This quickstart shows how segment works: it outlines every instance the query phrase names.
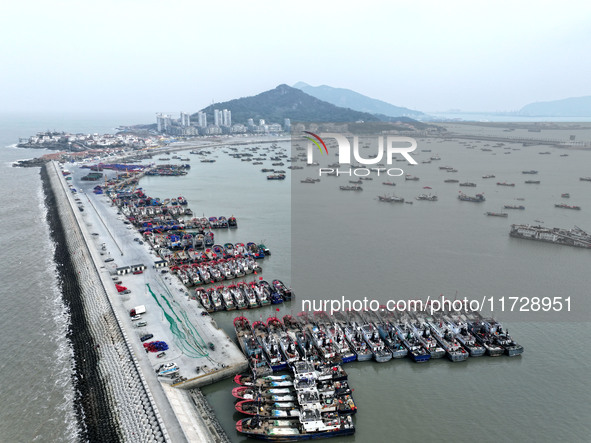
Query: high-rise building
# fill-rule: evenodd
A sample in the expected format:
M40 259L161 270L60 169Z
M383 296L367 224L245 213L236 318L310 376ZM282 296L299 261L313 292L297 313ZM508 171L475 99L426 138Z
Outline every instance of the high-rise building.
M172 120L170 116L168 115L159 113L158 115L157 113L157 128L158 132L165 133L169 132L172 126Z
M216 109L214 109L214 125L217 126L222 126L223 122L223 115L221 111Z
M190 114L182 112L180 114L180 125L183 127L189 127L190 125Z
M207 117L206 113L200 111L197 115L197 123L198 127L203 128L205 128L207 125Z
M230 127L231 125L231 111L224 109L222 112L222 126Z

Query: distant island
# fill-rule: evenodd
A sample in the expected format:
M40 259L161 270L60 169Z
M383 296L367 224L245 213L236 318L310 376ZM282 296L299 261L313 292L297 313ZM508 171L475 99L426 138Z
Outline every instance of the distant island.
M584 96L582 97L575 97L558 100L532 103L525 106L517 113L520 115L527 116L550 117L591 117L591 96Z
M386 117L405 117L420 118L426 116L422 112L398 106L393 105L384 101L372 98L351 90L342 88L335 88L327 85L313 86L303 82L298 82L293 87L299 89L312 96L336 106L348 108L358 111ZM384 120L384 118L379 119Z

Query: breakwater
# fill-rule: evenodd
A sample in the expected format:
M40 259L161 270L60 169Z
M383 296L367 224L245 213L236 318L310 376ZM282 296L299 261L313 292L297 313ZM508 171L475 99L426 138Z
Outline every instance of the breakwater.
M74 353L74 383L76 391L76 412L80 427L80 439L86 441L114 442L121 441L170 441L169 437L137 361L117 320L77 219L67 198L68 190L55 163L49 163L41 168L41 176L46 194L47 216L56 246L55 253L61 290L71 317L71 324L68 334Z

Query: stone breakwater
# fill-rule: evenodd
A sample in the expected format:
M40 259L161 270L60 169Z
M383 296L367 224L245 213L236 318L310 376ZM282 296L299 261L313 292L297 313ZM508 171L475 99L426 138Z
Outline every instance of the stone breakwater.
M125 335L121 329L89 250L85 239L66 194L68 190L54 162L41 167L41 176L46 194L47 216L56 246L55 254L62 293L71 317L71 324L68 334L74 353L74 383L76 390L76 412L80 427L80 439L84 441L109 442L127 441L148 442L161 442L170 440L154 401Z

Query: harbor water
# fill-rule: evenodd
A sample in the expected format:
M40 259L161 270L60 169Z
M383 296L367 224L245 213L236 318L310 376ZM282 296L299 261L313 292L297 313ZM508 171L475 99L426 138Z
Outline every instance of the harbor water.
M216 163L200 163L199 156L182 153L191 159L191 171L184 177L144 177L139 184L148 195L163 198L184 196L196 216L237 216L238 230L216 231L216 243L262 241L273 253L262 262L264 280L280 279L293 288L297 298L289 303L243 312L250 321L300 312L302 300L373 298L379 300L449 297L536 296L572 296L572 311L537 315L494 313L526 351L521 357L475 358L459 364L440 359L420 365L405 359L385 363L355 362L345 365L357 407L355 436L332 441L517 441L588 441L591 436L591 388L588 384L591 332L584 316L590 313L586 273L591 263L591 251L509 238L510 224L543 221L545 226L569 228L574 225L591 232L591 183L579 181L579 177L590 176L591 152L559 149L543 146L511 146L517 150L481 151L487 142L468 142L473 150L455 140L420 139L414 168L402 163L392 165L421 178L416 183L400 177L376 177L363 183L363 192L339 192L338 185L347 185L349 178L326 177L316 184L299 184L299 180L269 181L259 168L272 167L269 160L258 166L231 157L221 149L211 150ZM6 441L76 441L76 433L71 376L71 350L65 338L69 318L59 294L38 169L10 168L11 161L38 156L41 152L7 147L22 138L44 129L106 133L127 122L114 119L95 124L91 118L66 125L60 119L4 117L0 134L2 169L0 181L3 256L0 325L3 334L2 385L3 401L0 407L0 433ZM231 379L202 389L232 441L244 441L233 428L240 415L234 411ZM232 321L237 312L213 314L217 323L233 337ZM509 218L485 217L484 211L503 211L504 204L523 204L526 210L509 210ZM487 200L482 205L457 200L459 190L471 195L484 191ZM403 197L414 204L378 203L377 196L387 193ZM476 188L462 188L442 181L450 178L478 183ZM580 212L555 208L555 202L582 206ZM438 194L437 202L414 200L421 193ZM565 137L561 131L547 130L534 137ZM580 130L576 140L591 140L591 131ZM314 176L318 169L306 168L295 175ZM438 170L446 164L455 167L457 174ZM539 170L538 175L523 175L521 170ZM516 187L497 186L496 182L514 182ZM437 153L442 160L421 163ZM527 179L540 180L541 184L524 185ZM564 202L559 195L568 192L572 197ZM396 182L394 187L381 185L384 180ZM484 174L495 174L495 178L482 180ZM289 149L289 141L279 143Z

